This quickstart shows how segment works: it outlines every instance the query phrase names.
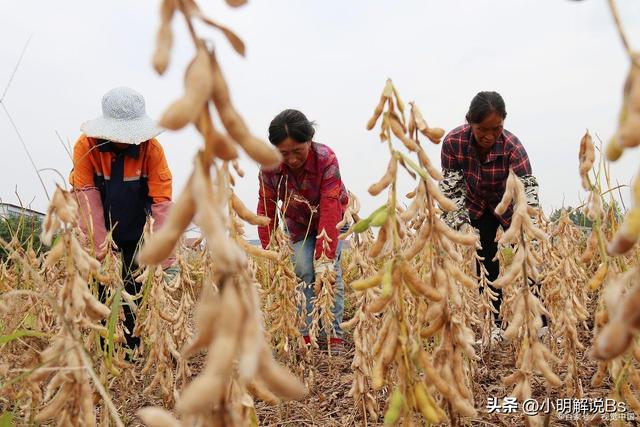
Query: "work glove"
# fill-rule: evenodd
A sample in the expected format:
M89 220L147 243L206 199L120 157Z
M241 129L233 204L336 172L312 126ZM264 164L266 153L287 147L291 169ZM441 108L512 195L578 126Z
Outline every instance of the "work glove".
M168 284L172 282L180 272L180 267L176 264L164 269L163 272L163 277L166 284Z

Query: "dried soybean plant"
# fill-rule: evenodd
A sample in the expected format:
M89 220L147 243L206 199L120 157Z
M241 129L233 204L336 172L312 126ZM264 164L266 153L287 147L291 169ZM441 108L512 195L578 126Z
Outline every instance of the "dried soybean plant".
M333 309L335 304L336 284L336 272L332 268L315 277L313 307L310 314L311 320L311 324L309 328L309 336L313 347L318 348L317 341L323 331L328 343L330 338L336 336L335 330L333 324L335 317L333 313ZM317 239L322 241L324 251L319 259L320 262L332 262L326 255L331 240L324 229L317 235ZM331 357L331 345L328 345L329 355Z
M353 380L351 388L348 394L354 400L356 411L361 412L366 425L367 416L374 422L378 421L379 411L376 395L373 391L371 382L374 360L370 350L374 345L381 325L380 318L365 308L373 301L380 296L380 289L368 287L368 279L352 281L349 285L357 292L357 300L352 304L357 308L352 318L340 324L343 330L352 330L355 349L354 355L351 365L353 372ZM344 271L355 272L349 276L379 280L376 276L376 265L367 254L374 241L371 229L364 232L353 234L350 240L350 262ZM349 202L342 221L336 226L339 230L347 223L356 224L360 207L359 201L353 193L349 192Z
M580 264L575 251L575 242L579 242L583 238L582 232L578 230L568 216L567 211L563 210L557 225L550 236L553 241L554 250L547 253L546 261L554 267L548 267L541 280L541 291L542 297L553 319L548 341L555 353L561 356L560 366L567 366L567 371L563 379L566 396L581 398L583 394L583 387L579 376L578 353L582 353L585 348L580 339L578 329L582 325L586 331L586 321L590 316L587 308L589 301L585 285L587 281L586 273Z
M268 271L268 276L261 283L261 296L268 334L279 360L284 362L290 368L297 372L299 376L309 388L313 383L314 374L309 358L312 352L307 352L307 347L300 331L305 325L305 320L307 316L305 296L301 289L304 283L299 284L299 280L295 273L292 260L293 252L289 239L281 227L276 227L272 234L271 249L279 254L277 261L269 261L264 268Z
M614 396L625 400L636 413L640 413L640 403L630 387L630 382L636 390L640 390L640 379L634 361L640 360L640 351L635 339L640 321L637 312L637 306L640 295L640 283L637 279L638 271L637 261L633 260L637 264L624 273L614 275L599 268L592 281L602 282L607 278L602 294L604 302L596 315L596 335L591 355L599 360L598 370L592 380L592 384L600 386L606 375L607 367L614 381ZM640 64L638 53L631 49L618 15L614 1L610 0L609 5L630 62L630 69L623 88L623 103L620 111L617 131L607 144L605 153L608 160L617 161L626 149L638 146L640 142ZM616 262L626 267L620 256L630 252L640 236L640 181L636 175L632 187L632 206L602 255L605 260L608 254L616 258ZM602 253L602 235L598 235Z
M478 287L480 294L478 297L480 310L479 311L480 317L479 321L480 327L480 337L482 350L493 345L492 334L496 327L496 316L499 316L499 311L495 308L494 303L498 298L498 293L491 288L488 278L488 272L483 262L483 258L476 253L473 256L466 259L472 259L474 264L471 268L479 266ZM468 304L469 310L474 310L475 304ZM465 287L465 289L468 293L473 291ZM467 274L471 276L474 274L470 272Z
M298 364L298 356L305 353L306 347L299 328L304 324L305 312L297 307L306 307L304 295L300 290L292 262L292 249L288 239L281 227L277 227L273 232L270 249L266 250L251 245L242 237L244 233L241 219L255 226L267 226L270 221L268 217L260 216L250 211L236 195L232 193L230 201L230 213L233 222L232 233L240 246L251 256L266 263L266 268L269 273L261 289L261 295L266 315L265 322L268 327L266 332L274 347L280 360L284 360L289 367L298 370L302 379L305 368L303 364ZM233 166L241 177L243 175L236 165ZM292 350L296 349L300 350L300 355Z
M40 422L54 419L61 425L95 425L94 398L94 387L89 383L91 379L101 393L106 405L119 426L121 423L109 398L100 384L84 347L82 332L89 332L84 342L91 342L93 332L106 337L107 330L97 322L106 319L110 314L110 309L101 303L97 299L89 290L87 283L98 270L101 265L82 248L72 229L77 226L78 216L78 206L71 194L58 187L52 198L44 223L41 240L48 245L54 235L59 233L56 243L47 255L44 266L51 266L59 261L63 263L65 272L60 282L52 284L57 292L56 308L61 326L57 334L51 339L50 346L40 354L41 363L28 377L29 381L35 383L46 382L44 397L45 406L39 409L33 421Z
M476 416L463 361L463 352L475 360L473 332L461 322L459 279L467 283L475 283L450 262L448 256L461 262L461 256L454 250L453 242L475 246L478 238L451 230L439 217L436 202L445 210L455 210L455 204L443 196L434 181L443 177L431 164L417 138L418 131L425 133L433 142L438 142L445 131L427 127L414 103L408 127L416 134L415 140L408 136L404 116L404 106L391 80L387 81L378 105L367 126L371 130L382 115L380 140L388 142L390 159L386 174L368 189L370 194L377 195L389 187L388 201L368 217L355 223L348 232L362 233L373 227L380 227L377 239L369 251L369 256L382 259L383 267L376 273L351 284L356 289L380 288L379 295L364 308L371 313L382 313L382 326L370 353L374 360L371 384L376 391L387 385L392 390L385 415L385 424L392 424L402 420L412 423L413 413L421 414L429 423L442 422L447 416L433 395L436 390L442 394L450 410L450 416L457 413L467 416ZM414 177L420 176L412 205L403 212L398 211L396 186L398 163ZM421 224L411 223L412 228L417 230L409 246L401 244L407 233L405 222L410 222L412 215L421 216ZM392 147L392 133L407 148L418 155L419 164ZM432 360L422 340L437 334L440 343ZM420 305L426 309L427 313L416 322ZM431 321L424 329L420 328L424 321Z
M145 264L158 264L169 255L192 219L201 229L206 240L207 250L213 262L211 284L205 284L196 314L197 331L195 337L181 350L185 358L201 350L208 350L205 365L200 375L187 385L177 401L176 409L185 424L196 422L204 426L243 425L256 421L252 400L247 391L250 386L263 400L274 402L280 399L300 399L308 392L294 376L275 361L265 340L255 281L250 272L246 255L236 243L227 208L231 192L229 177L215 160L235 160L238 152L237 145L243 148L251 158L266 167L273 167L282 160L278 152L250 134L246 125L231 103L227 86L214 53L208 51L193 29L192 19L199 16L194 2L180 1L175 3L186 20L197 50L196 56L188 68L185 77L185 95L168 108L159 124L171 129L178 129L193 121L205 140L205 148L196 156L194 170L184 190L171 210L163 229L152 235L140 252L140 261ZM170 414L161 408L144 408L138 412L144 422L153 426L180 423ZM211 100L228 135L220 133L214 128L209 109L209 100Z
M511 315L504 334L506 339L514 341L517 346L516 371L502 380L506 386L513 386L512 395L522 402L533 397L531 389L534 371L542 374L548 386L557 387L562 386L562 380L552 371L551 362L560 362L540 339L540 331L543 325L542 315L550 319L549 313L536 295L532 292L530 283L539 283L538 263L531 250L532 240L544 241L548 240L548 236L534 225L530 217L530 209L527 204L523 184L514 173L510 171L503 198L494 211L499 215L503 214L513 201L515 206L510 226L500 238L500 243L516 245L511 265L494 282L494 286L501 288L513 282L515 291L511 299L505 299L504 303L510 307ZM524 418L527 425L537 426L542 424L537 415Z
M135 311L137 319L133 335L141 337L141 344L136 351L141 354L146 354L145 362L140 372L143 376L150 374L152 380L142 391L143 396L152 396L159 387L164 404L168 406L172 405L178 393L176 385L175 366L182 366L183 371L186 362L178 350L178 345L173 333L173 325L188 325L187 318L187 313L182 299L179 301L171 295L171 289L165 281L160 267L153 265L144 266L142 273L135 279L137 283L142 283L142 301ZM145 240L150 238L153 220L149 219L146 224L144 234Z

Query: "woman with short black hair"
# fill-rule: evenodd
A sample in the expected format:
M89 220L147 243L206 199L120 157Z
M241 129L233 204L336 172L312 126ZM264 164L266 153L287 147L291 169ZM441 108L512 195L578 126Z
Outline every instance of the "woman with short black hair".
M335 226L342 220L348 201L347 191L341 179L338 162L335 153L328 146L312 141L315 133L314 125L302 112L289 108L278 114L269 125L269 140L284 157L280 166L272 170L261 169L259 176L260 181L258 207L258 215L268 216L271 220L271 225L257 228L263 248L268 248L272 232L277 225L277 203L281 200L286 208L281 214L294 251L294 267L296 275L307 284L304 288L307 305L307 313L311 313L314 295L313 286L316 276L328 270L336 271L336 297L333 312L335 337L329 337L328 344L333 352L342 352L344 348L340 325L343 316L344 296L340 258L342 243L338 238L339 232ZM306 327L301 331L306 343L311 342L308 333L311 317L307 317ZM327 251L323 239L316 239L323 229L329 238Z
M482 249L477 252L482 257L490 281L494 281L499 275L499 262L494 260L497 250L495 239L497 228L501 226L505 229L509 227L513 212L511 207L502 215L496 215L495 210L504 193L510 168L520 179L524 185L527 201L530 206L538 208L538 183L533 175L527 152L522 144L515 135L504 128L504 121L507 115L504 101L498 92L489 91L478 93L472 100L466 116L467 123L456 128L447 134L443 142L441 154L441 162L444 178L439 184L445 195L457 204L458 210L446 213L444 219L451 227L459 229L465 226L474 226L479 232ZM499 294L498 300L494 302L494 307L499 311L501 302L501 289L491 288ZM496 318L496 324L501 323Z

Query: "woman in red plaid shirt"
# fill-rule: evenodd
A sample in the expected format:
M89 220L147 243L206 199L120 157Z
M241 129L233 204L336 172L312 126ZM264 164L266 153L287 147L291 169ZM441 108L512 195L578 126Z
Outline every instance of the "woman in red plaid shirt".
M332 352L340 352L344 350L340 325L343 316L344 294L340 261L342 242L338 239L339 231L335 226L342 220L348 201L347 191L341 179L338 162L334 152L327 146L313 141L315 130L313 125L301 111L289 109L277 115L272 121L269 128L269 140L283 155L283 163L274 170L261 170L259 176L260 185L257 213L271 219L270 226L257 228L263 248L267 248L278 217L283 218L285 229L290 238L294 252L294 267L297 277L306 284L304 288L308 317L313 308L315 276L333 268L336 273L336 298L333 311L335 336L328 339ZM326 252L323 240L317 238L324 229L330 240ZM307 317L307 325L302 331L305 341L309 344L308 330L311 318ZM278 201L282 201L283 208L278 212Z
M497 92L480 92L472 100L466 118L467 123L452 130L444 139L441 155L441 162L444 178L440 184L442 191L457 204L459 210L446 213L444 220L451 226L457 229L464 227L473 226L479 231L482 248L478 253L483 257L489 280L494 281L499 275L499 262L493 260L497 252L496 231L500 225L505 229L509 227L513 211L510 207L501 217L493 212L503 196L510 168L523 182L529 206L538 207L538 185L532 171L528 156L523 146L517 137L502 126L507 115L504 100ZM494 302L494 307L499 311L502 297L501 289L493 288L498 294L498 300ZM499 318L495 322L499 326Z

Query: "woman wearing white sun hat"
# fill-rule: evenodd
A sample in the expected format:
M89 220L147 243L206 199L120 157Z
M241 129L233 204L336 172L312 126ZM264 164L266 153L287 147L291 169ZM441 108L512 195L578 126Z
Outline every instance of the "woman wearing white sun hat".
M136 269L135 254L148 214L153 217L155 230L162 226L172 202L172 177L162 147L155 138L163 130L146 114L144 98L134 90L124 87L116 87L102 97L102 115L81 125L83 133L75 144L73 158L74 165L70 177L70 182L77 197L81 214L80 226L91 242L98 258L102 258L107 249L103 244L108 230L112 230L114 241L123 257L123 278L126 292L137 294L137 284L130 273ZM125 305L125 325L129 331L126 338L129 347L138 346L139 338L130 336L136 320L129 307ZM162 262L162 267L171 274L176 274L175 268L170 267L176 262L173 257Z

